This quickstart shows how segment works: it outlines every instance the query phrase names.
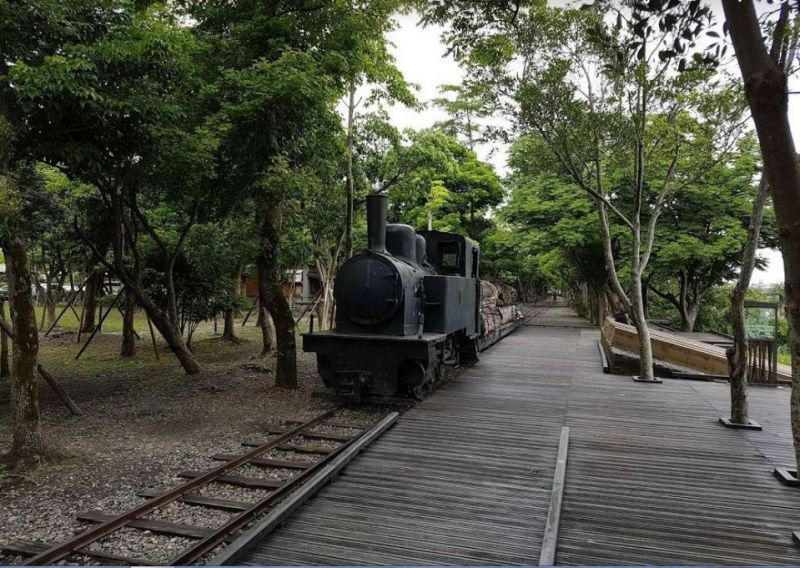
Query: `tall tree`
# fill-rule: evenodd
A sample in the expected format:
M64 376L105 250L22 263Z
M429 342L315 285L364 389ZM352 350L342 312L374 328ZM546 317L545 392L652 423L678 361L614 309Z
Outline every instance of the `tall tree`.
M33 163L17 163L13 175L0 175L0 247L6 260L9 285L9 302L12 325L11 333L13 349L10 390L11 398L12 446L6 458L13 469L24 469L36 464L47 455L41 428L36 370L39 347L38 331L31 290L33 284L28 252L35 233L42 228L36 224L45 199L42 181L38 176Z
M36 218L36 201L41 194L31 162L39 148L31 136L30 114L23 105L19 86L9 75L22 65L36 66L74 42L90 43L103 34L107 26L116 16L114 9L105 1L88 2L67 0L33 0L29 2L0 2L0 214L0 236L10 277L9 302L14 326L11 407L13 440L10 461L13 467L24 467L45 457L40 426L36 379L34 372L38 350L37 329L31 297L31 277L28 259L30 240Z
M791 419L796 458L800 472L800 225L797 221L797 205L800 201L800 167L788 115L788 71L793 65L789 55L794 55L792 34L796 34L800 20L800 3L782 2L770 41L764 37L753 0L722 0L727 27L743 80L746 95L760 143L765 173L774 205L784 263L786 312L791 332L792 376Z
M752 179L756 175L759 161L755 140L750 135L739 142L738 149L730 157L711 169L704 178L676 192L667 204L659 227L647 281L650 289L673 306L679 313L682 331L692 331L704 297L713 288L733 279L741 266L742 252L746 247L748 226L751 222L753 201L757 199L758 190L753 187ZM766 230L756 235L758 249L775 247L774 222L767 221ZM757 257L753 258L754 266L763 267L764 260Z
M459 13L465 2L434 2L426 12L430 20L446 19L454 24L446 34L449 43L469 68L471 79L490 83L520 129L539 133L579 187L593 198L597 208L607 269L613 290L633 320L639 336L642 380L653 380L652 352L644 305L642 278L650 260L658 221L671 194L700 177L724 156L740 127L734 96L727 107L704 105L699 90L720 91L714 76L713 59L700 53L695 58L672 57L691 48L690 40L704 25L710 12L696 1L684 12L677 2L664 3L665 16L661 26L650 25L640 2L598 2L581 10L548 8L536 1L522 10L507 3L488 2L482 18L475 7L467 14ZM626 291L620 276L620 260L613 255L610 215L616 218L627 229L626 266L630 291ZM702 139L683 129L692 116L698 116ZM707 152L687 152L688 146L704 145ZM689 162L686 155L705 156L700 163ZM628 171L622 178L608 175L612 172ZM610 9L616 18L606 18Z
M303 193L293 194L297 185L291 181L313 173L304 165L311 155L341 133L341 122L335 111L336 102L365 76L371 80L375 64L386 60L374 54L388 54L385 33L393 27L392 15L400 4L395 0L374 0L352 4L348 2L329 2L312 5L277 0L266 3L249 1L235 3L203 1L189 3L189 9L197 24L195 31L209 47L209 71L220 78L213 97L218 101L219 120L227 129L221 149L220 166L231 191L243 191L253 198L255 219L259 227L262 248L258 258L261 305L267 307L275 324L277 344L276 385L293 389L297 384L295 324L290 306L281 290L286 268L281 265L281 236L287 207ZM388 67L374 74L376 80L388 69L390 80L382 80L388 85L404 85L402 77L394 68Z
M480 160L475 153L451 135L438 129L410 130L402 133L396 130L378 114L365 121L365 130L360 152L365 174L371 185L389 194L391 206L389 214L391 221L409 223L420 229L426 228L434 208L437 215L430 221L434 229L458 232L477 240L481 239L491 224L488 214L490 208L499 204L504 196L501 182L491 165Z
M29 116L31 134L41 158L97 188L110 221L112 260L107 261L98 244L85 239L101 262L118 277L139 306L144 309L187 373L197 373L201 368L181 337L171 270L189 231L199 216L201 199L209 192L215 138L192 110L199 90L194 60L196 49L191 35L179 26L173 15L161 7L138 9L136 3L117 3L114 22L96 42L74 46L35 65L19 63L11 72L23 106ZM168 302L166 311L161 309L142 285L141 236L151 240L162 254ZM156 203L172 205L175 215L155 215L168 221L166 226L159 226L147 212L157 211Z
M470 150L475 151L477 146L488 141L487 131L492 131L484 121L491 116L493 110L491 106L492 98L490 94L486 92L483 85L443 85L441 89L441 96L432 102L448 114L448 119L435 125L465 143Z

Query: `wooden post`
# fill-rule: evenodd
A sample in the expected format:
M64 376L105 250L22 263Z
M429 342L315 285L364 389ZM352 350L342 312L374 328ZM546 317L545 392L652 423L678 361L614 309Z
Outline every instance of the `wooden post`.
M73 312L75 312L73 305L75 301L89 280L91 276L86 278L76 292L74 292L71 298L48 329L45 334L46 337L52 331L69 308L73 308ZM79 332L82 321L79 318ZM77 313L74 314L78 317Z
M73 415L82 415L81 411L59 383L57 382L41 363L37 363L37 371L53 390L56 394L68 408ZM3 317L0 317L0 330L12 340L15 336L13 330Z
M242 323L242 327L244 327L247 323L251 315L255 308L258 304L258 296L256 296L253 302Z
M161 359L160 358L158 351L156 340L152 323L150 319L149 315L147 315L147 321L151 337L152 344L154 353L157 360Z
M40 375L70 411L74 416L81 416L82 412L64 389L41 364L37 364L37 370Z
M100 332L103 323L108 316L111 312L116 306L121 296L124 291L124 286L123 286L106 312L102 315L98 324L92 333L78 353L75 358L77 360L87 348L94 338L98 332Z

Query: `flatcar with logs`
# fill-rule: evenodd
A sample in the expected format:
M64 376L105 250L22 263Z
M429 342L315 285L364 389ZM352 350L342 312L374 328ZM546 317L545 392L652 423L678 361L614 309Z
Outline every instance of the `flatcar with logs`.
M367 199L368 249L345 262L337 272L334 289L335 309L335 329L303 334L303 350L317 354L317 367L325 385L333 390L335 398L357 402L380 402L419 397L440 381L444 366L471 363L478 359L479 352L512 331L522 323L522 314L516 306L513 290L479 280L479 245L462 235L437 231L416 231L407 224L387 224L388 200L385 195L371 194Z

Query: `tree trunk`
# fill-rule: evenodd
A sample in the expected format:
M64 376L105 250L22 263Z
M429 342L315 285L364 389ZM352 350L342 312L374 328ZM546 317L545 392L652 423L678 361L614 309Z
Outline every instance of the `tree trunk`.
M269 313L267 306L268 305L269 285L269 277L263 267L259 265L258 270L258 291L259 295L258 300L258 316L257 325L261 328L262 334L262 348L261 355L264 356L271 352L275 346L275 338L271 327Z
M184 342L182 334L176 322L172 322L152 301L141 289L132 284L125 283L126 289L131 291L138 305L142 307L173 353L186 373L191 375L201 373L201 368L197 360Z
M45 297L45 301L47 318L47 326L51 325L55 320L56 316L57 296L53 289L52 283L48 280L46 293Z
M272 326L270 320L269 313L266 307L259 307L258 325L260 326L262 333L262 348L261 355L263 356L268 354L274 349L275 341L274 334L272 330Z
M101 289L103 280L103 270L99 268L93 268L85 288L84 297L84 301L83 320L80 331L83 333L91 333L96 325L97 297Z
M681 330L684 332L693 332L695 324L699 311L699 303L689 303L684 310L681 310Z
M9 301L14 334L11 382L11 404L12 444L8 458L13 469L25 468L38 462L44 456L44 445L41 429L36 370L39 344L37 324L31 290L32 283L26 247L22 239L18 235L13 235L4 243L3 252L8 265L9 283Z
M643 279L642 284L642 299L643 311L646 319L650 319L649 304L649 278L647 279Z
M135 246L130 239L126 240L125 234L124 209L121 193L115 188L106 188L105 192L110 201L113 232L111 242L114 257L113 270L128 292L132 293L136 303L146 312L153 324L158 330L186 373L192 375L202 371L199 363L184 342L178 319L172 270L177 252L169 258L165 269L166 287L168 307L165 312L148 296L141 283L140 268L137 262L132 269L126 264L126 247ZM95 254L102 258L99 251L93 246Z
M275 334L277 339L276 366L276 386L291 389L297 388L296 340L295 323L291 308L283 294L280 286L273 286L270 291L267 307L272 317L275 327Z
M640 368L640 378L644 380L653 380L654 378L652 347L649 330L642 300L642 280L640 276L634 273L632 276L633 282L631 298L632 316L637 332L639 340Z
M222 337L222 339L233 342L237 342L235 331L234 318L234 309L227 309L224 314L224 327ZM240 289L240 277L238 271L232 275L231 287L231 291L233 298L238 300Z
M266 307L275 325L276 351L276 386L283 388L297 388L296 346L295 323L291 308L282 291L282 276L278 260L278 249L280 234L281 209L279 203L269 203L260 220L261 227L262 249L259 259L259 299L262 306Z
M345 239L345 259L349 259L352 255L353 249L354 189L353 165L354 145L354 124L356 104L355 98L356 92L356 85L354 80L350 85L349 92L348 117L347 128L347 160L346 183L346 191L347 195L346 204Z
M135 307L135 300L131 291L126 288L124 292L123 313L123 322L122 341L120 357L125 358L133 358L136 354L136 339L134 331Z
M800 470L800 341L800 225L797 214L797 205L800 201L800 169L788 116L788 97L787 74L780 62L778 48L783 45L783 38L777 38L773 46L772 54L768 53L763 41L757 14L752 0L723 0L722 4L744 83L745 91L759 140L765 171L770 188L779 231L780 247L784 261L786 314L790 329L792 364L791 418L796 460ZM781 17L785 22L791 8L788 3L781 5Z
M237 339L235 333L234 317L233 310L226 310L224 316L224 325L223 330L222 339L233 342L237 342Z
M10 376L9 354L8 341L8 337L4 330L0 330L0 378L6 378ZM0 318L6 319L5 303L5 299L0 299Z
M729 366L731 397L731 421L738 423L746 423L749 418L747 395L749 376L748 356L749 352L745 323L744 302L754 269L765 205L769 194L769 187L766 176L762 176L754 203L748 229L748 233L742 259L740 274L731 296L731 310L734 345L727 352Z
M194 332L196 328L192 322L187 323L186 336L187 334L186 341L186 346L188 350L193 352L193 340Z

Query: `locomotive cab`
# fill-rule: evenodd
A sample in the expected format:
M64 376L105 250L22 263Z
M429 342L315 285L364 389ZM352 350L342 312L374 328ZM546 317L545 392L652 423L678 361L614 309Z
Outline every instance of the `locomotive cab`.
M419 234L425 238L427 245L427 255L435 270L435 274L424 276L424 286L426 294L425 311L426 331L456 334L459 357L477 358L477 346L476 339L480 329L480 311L481 285L478 272L479 262L479 246L469 239L459 234L436 231L423 231Z

